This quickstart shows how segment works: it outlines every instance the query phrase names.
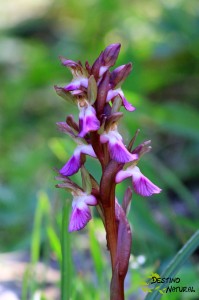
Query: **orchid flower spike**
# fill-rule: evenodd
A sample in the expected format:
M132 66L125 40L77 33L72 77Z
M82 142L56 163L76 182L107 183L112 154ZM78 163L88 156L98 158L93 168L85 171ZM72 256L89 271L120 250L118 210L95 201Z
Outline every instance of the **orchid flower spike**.
M82 154L86 154L92 157L96 157L95 153L91 145L87 145L83 144L85 145L79 145L75 150L72 156L68 161L61 169L59 172L61 174L65 176L70 176L76 173L77 173L81 166L81 156Z
M131 154L127 149L123 143L122 141L122 137L117 130L117 125L115 124L113 124L108 132L105 131L105 132L100 135L100 139L101 143L108 143L108 147L109 149L111 159L112 159L120 163L125 163L136 160L138 157L138 155L136 154Z
M151 182L148 178L143 175L138 167L133 165L124 170L122 170L118 172L115 179L116 183L118 183L122 181L128 177L132 177L132 182L134 190L136 193L141 195L142 196L150 196L153 194L157 194L161 192L161 189Z

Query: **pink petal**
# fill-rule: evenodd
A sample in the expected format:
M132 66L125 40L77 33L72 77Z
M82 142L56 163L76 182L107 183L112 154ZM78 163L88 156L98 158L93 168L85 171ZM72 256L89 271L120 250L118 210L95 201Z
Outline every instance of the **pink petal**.
M72 91L80 88L80 82L74 82L76 81L69 83L68 85L64 87L64 90L68 91Z
M69 225L69 232L76 231L80 230L85 227L87 223L92 219L90 210L86 204L83 205L79 206L78 205L73 208L70 218Z
M124 96L124 95L123 91L119 88L114 90L109 90L107 97L107 100L106 101L108 102L113 99L117 96L120 96L121 99L124 107L125 107L126 110L130 111L134 111L135 109L135 107L134 107L128 102Z
M83 146L79 146L79 148L82 154L83 153L93 157L96 157L96 155L94 151L92 146L90 145L81 145Z
M133 179L133 185L135 192L143 196L151 196L153 194L157 194L161 192L161 189L151 182L148 178L143 175L138 179Z
M95 109L91 106L87 106L89 107L84 108L80 111L79 118L79 122L80 132L78 136L80 137L84 137L87 133L91 131L95 131L99 129L100 127L100 123L96 116L96 114Z
M112 89L108 91L106 102L108 102L114 98L118 95L118 91L116 90L112 90Z
M108 67L106 66L101 66L99 70L99 77L100 77L107 71Z
M117 161L118 162L122 163L126 163L130 161L136 160L138 158L137 154L131 154L126 148L121 141L118 141L114 143L109 142L109 149L111 158Z
M81 165L80 162L80 153L77 155L73 155L68 161L62 168L59 172L61 174L65 176L70 176L76 173L79 169Z
M127 170L122 170L118 172L115 178L116 183L119 183L125 179L129 177L132 177L132 172Z
M80 78L78 79L73 81L66 86L65 85L64 90L69 91L79 90L82 86L83 87L87 88L88 86L88 79L86 78Z
M152 194L156 194L161 192L161 189L155 185L146 177L141 173L138 167L133 167L131 171L132 171L133 179L133 185L135 192L143 196L151 196ZM129 170L131 169L129 168L128 168Z
M92 195L88 195L85 197L85 201L84 202L88 205L94 206L97 205L97 201L95 197Z
M136 108L132 106L133 105L129 103L124 96L122 97L121 97L123 104L126 110L130 111L134 111Z
M108 142L109 138L107 134L101 134L100 137L100 141L101 143L105 143Z

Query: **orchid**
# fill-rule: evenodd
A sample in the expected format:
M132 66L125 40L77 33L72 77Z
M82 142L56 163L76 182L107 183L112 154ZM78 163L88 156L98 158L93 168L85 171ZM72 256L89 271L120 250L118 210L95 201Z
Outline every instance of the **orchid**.
M56 185L59 188L63 188L69 191L73 197L72 204L72 210L69 222L68 232L77 231L83 229L86 225L92 218L90 210L88 206L93 206L97 205L97 198L89 193L83 191L82 188L73 182L68 178L61 177L57 177L58 180L62 180L63 182Z
M144 142L133 149L132 148L138 133L137 131L128 146L125 145L122 136L118 130L118 125L123 114L120 110L122 106L128 111L132 112L136 109L132 104L127 101L122 90L121 85L132 70L132 64L130 63L117 67L112 71L109 69L115 65L120 49L120 44L112 44L105 48L100 54L93 64L77 62L61 57L60 58L63 66L69 68L73 76L72 81L63 87L55 86L55 92L70 104L74 104L79 112L78 121L71 114L66 118L66 122L58 122L57 125L60 131L64 132L77 143L72 156L58 172L59 174L56 179L63 181L55 186L70 192L72 196L72 208L68 223L68 228L69 232L78 231L84 228L91 219L91 215L90 206L95 206L103 222L106 233L108 250L110 251L112 270L112 277L110 287L110 300L124 300L124 281L127 273L131 249L132 237L130 225L128 221L127 216L132 196L132 190L129 186L126 192L121 206L116 197L116 193L115 189L116 185L128 177L132 177L132 187L135 192L143 196L149 196L160 193L161 189L154 184L146 177L141 172L137 165L143 154L147 153L151 148L148 141ZM93 174L86 168L85 164L87 155L98 160L102 173L99 184L95 178L95 174ZM79 171L81 170L82 186L78 185L70 177Z
M137 154L132 154L127 150L122 141L122 137L117 130L116 126L115 125L115 129L109 131L109 132L101 134L100 139L101 143L108 143L108 145L110 157L120 163L125 163L131 161L132 161L138 158Z
M80 113L79 114L79 126L80 130L79 137L84 137L87 133L91 131L95 131L99 129L100 127L100 123L96 116L96 112L94 108L91 105L87 104L83 107L79 106Z
M75 195L73 192L72 211L69 223L69 232L80 230L85 227L87 223L91 220L91 213L89 208L88 205L93 206L97 205L97 201L95 197L92 195L87 195L87 194L83 192L79 195Z
M96 157L95 153L91 145L81 145L77 146L72 156L67 163L63 166L59 172L63 175L66 176L70 176L76 173L80 169L81 165L81 158L82 154L86 154L92 156L92 157Z
M154 184L146 177L141 173L140 169L136 166L131 166L126 169L127 170L122 170L117 173L116 178L116 182L118 183L122 181L126 178L128 177L132 177L132 182L134 190L136 193L141 195L142 196L150 196L153 194L157 194L161 192L161 189Z
M111 101L109 100L114 100L118 95L121 98L123 105L124 106L126 110L130 111L134 111L135 109L135 107L134 107L127 101L121 88L120 88L113 90L109 90L107 97L107 102Z

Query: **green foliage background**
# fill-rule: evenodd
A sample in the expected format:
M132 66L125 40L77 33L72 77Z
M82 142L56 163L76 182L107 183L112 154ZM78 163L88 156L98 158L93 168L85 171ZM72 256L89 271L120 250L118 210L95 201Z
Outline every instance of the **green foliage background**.
M136 282L149 271L164 267L174 254L199 227L198 209L199 197L198 179L199 171L199 113L198 109L199 63L199 8L197 0L154 0L130 1L126 0L44 1L19 1L15 2L12 8L8 5L9 1L3 1L0 13L1 19L0 44L0 74L1 78L0 101L0 125L1 135L0 158L0 248L1 252L23 249L30 249L35 209L38 202L38 190L47 193L51 208L49 213L51 228L47 234L44 226L40 225L41 235L41 249L49 244L59 260L60 213L63 201L67 195L54 189L54 178L53 167L61 167L70 156L74 148L74 144L56 130L55 122L64 120L69 113L73 113L77 118L77 112L58 97L53 89L53 85L63 85L71 80L70 72L61 66L57 56L61 55L76 60L93 62L97 56L108 44L119 42L123 45L116 66L132 61L133 71L122 86L127 98L137 109L132 113L126 112L120 129L127 144L138 127L142 130L136 143L150 139L153 147L152 153L146 155L140 165L142 172L164 190L161 194L147 199L134 195L129 217L133 230L133 245L132 252L135 257L141 254L146 257L146 264L132 274L136 290ZM194 256L183 271L196 281L198 276L198 256ZM90 227L91 253L99 279L102 271L94 253L99 250ZM88 160L87 165L92 174L99 178L98 170L93 160ZM117 188L118 197L121 201L124 191L130 181L126 182ZM131 276L128 280L129 298L135 291L131 290ZM90 289L90 295L97 298L97 291ZM74 234L74 245L78 244L79 235ZM95 228L102 229L97 219ZM81 288L86 290L86 284Z

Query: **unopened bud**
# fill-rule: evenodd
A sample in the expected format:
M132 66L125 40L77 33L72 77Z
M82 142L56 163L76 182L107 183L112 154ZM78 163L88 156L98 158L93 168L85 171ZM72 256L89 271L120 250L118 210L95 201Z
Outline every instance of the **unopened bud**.
M113 88L117 87L117 86L122 84L122 83L126 78L128 76L132 69L132 65L133 64L129 63L125 65L123 65L117 68L111 72L110 81L111 87Z
M112 44L107 47L103 52L103 62L105 66L110 67L114 65L117 59L120 49L121 45L118 43L116 44Z

